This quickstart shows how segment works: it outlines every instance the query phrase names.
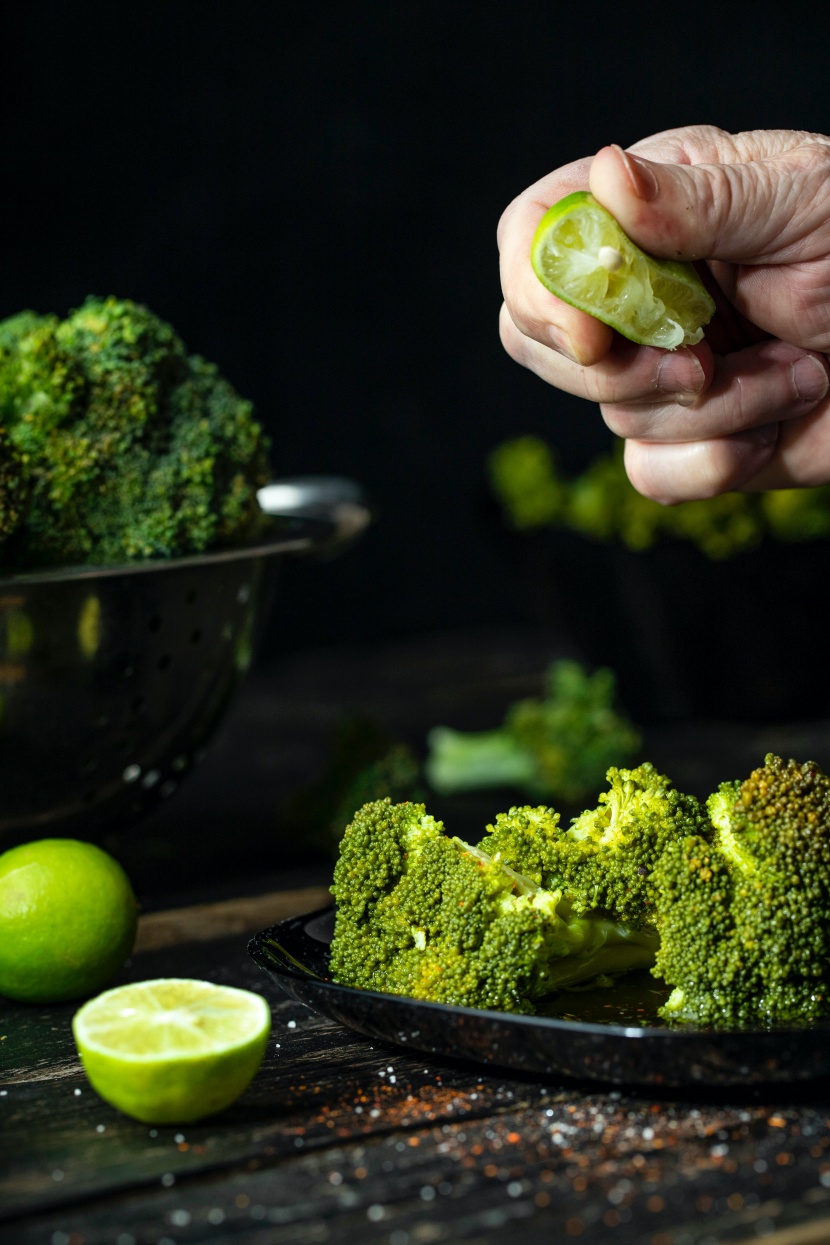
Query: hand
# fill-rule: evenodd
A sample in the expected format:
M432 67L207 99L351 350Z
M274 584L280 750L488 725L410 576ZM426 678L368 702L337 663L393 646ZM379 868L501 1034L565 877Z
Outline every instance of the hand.
M819 485L830 481L830 371L825 353L830 351L830 137L794 131L756 131L732 135L713 127L695 126L662 132L633 145L627 152L615 146L554 171L524 192L506 210L498 226L504 303L501 316L501 338L510 356L555 386L599 403L607 426L626 440L625 463L631 481L641 493L665 503L709 497L728 491ZM529 263L530 244L539 220L550 205L573 190L589 188L635 242L653 255L695 261L719 307L700 345L671 352L634 345L597 320L555 298L539 283Z

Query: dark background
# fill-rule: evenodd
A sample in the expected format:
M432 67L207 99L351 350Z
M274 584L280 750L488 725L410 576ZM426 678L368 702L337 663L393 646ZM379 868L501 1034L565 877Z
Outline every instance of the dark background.
M363 483L377 510L377 523L358 548L336 563L292 566L266 641L270 650L364 639L371 641L478 624L511 624L523 611L504 579L504 554L486 505L484 458L497 442L528 430L552 437L567 468L579 468L607 441L601 421L590 405L551 391L504 356L496 336L499 297L495 229L500 212L516 193L551 168L615 140L623 144L668 126L707 121L731 130L758 127L826 128L826 43L807 20L765 20L757 6L650 6L403 2L293 4L170 0L136 6L42 3L5 12L0 315L26 307L63 313L91 293L133 297L173 322L191 349L216 361L242 394L251 397L272 436L275 473L343 473Z

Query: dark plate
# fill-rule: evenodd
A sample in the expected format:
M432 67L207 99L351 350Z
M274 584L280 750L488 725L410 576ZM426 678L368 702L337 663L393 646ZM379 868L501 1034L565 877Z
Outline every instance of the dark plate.
M248 945L249 954L294 997L315 1010L367 1036L412 1050L547 1076L563 1075L615 1083L670 1086L733 1085L806 1080L830 1074L830 1021L797 1027L719 1031L687 1026L669 1028L660 1024L655 1012L666 995L648 973L632 974L613 989L560 993L550 1015L528 1016L448 1006L337 985L329 979L329 946L334 924L334 906L281 922L255 936Z

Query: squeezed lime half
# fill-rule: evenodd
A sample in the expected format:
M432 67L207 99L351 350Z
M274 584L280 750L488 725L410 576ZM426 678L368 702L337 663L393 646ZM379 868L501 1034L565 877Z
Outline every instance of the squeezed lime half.
M551 206L538 226L531 248L531 263L538 278L555 296L604 322L635 343L671 349L696 344L702 339L704 327L715 313L715 303L691 264L652 257L630 240L613 217L589 192L578 190Z
M173 978L152 980L110 989L87 1003L73 1016L72 1029L88 1080L101 1097L126 1114L149 1124L186 1124L225 1109L248 1087L264 1056L270 1029L270 1011L264 999L252 992L191 979Z

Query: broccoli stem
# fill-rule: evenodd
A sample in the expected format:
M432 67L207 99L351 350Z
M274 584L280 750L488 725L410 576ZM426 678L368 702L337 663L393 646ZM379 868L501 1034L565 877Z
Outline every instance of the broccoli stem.
M447 727L436 727L428 735L430 754L425 764L425 774L430 785L438 794L449 795L465 791L507 787L524 787L538 780L538 766L534 757L503 729L477 733L462 733Z

